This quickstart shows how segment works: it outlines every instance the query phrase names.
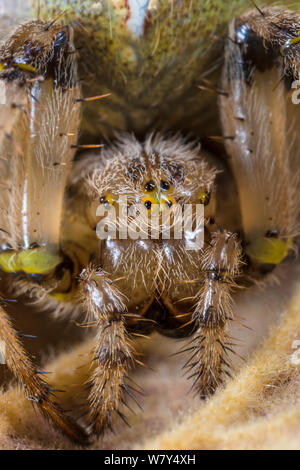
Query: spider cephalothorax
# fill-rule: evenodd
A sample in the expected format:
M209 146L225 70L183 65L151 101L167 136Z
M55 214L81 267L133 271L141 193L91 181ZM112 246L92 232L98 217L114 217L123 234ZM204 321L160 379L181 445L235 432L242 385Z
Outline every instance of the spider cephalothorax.
M90 255L110 276L112 280L119 279L117 285L121 292L127 296L127 309L141 316L146 316L155 300L161 300L165 308L174 303L170 313L174 326L185 321L175 321L174 315L187 307L184 303L177 309L174 304L192 295L193 286L184 282L199 277L199 264L201 260L201 250L193 247L195 232L192 233L192 223L189 231L182 232L183 208L199 205L206 208L200 220L204 224L204 217L211 228L215 210L216 200L214 192L215 169L205 161L198 148L191 144L185 144L179 137L166 139L161 136L149 137L143 145L133 138L125 136L121 142L99 156L95 155L93 163L94 169L86 168L86 172L81 172L81 178L75 183L79 190L73 188L82 200L76 217L87 220L93 232L95 250ZM107 225L109 229L106 240L97 240L97 235L101 238L102 229ZM204 237L204 226L197 228ZM165 324L172 324L172 320L165 319ZM95 207L101 210L103 205L102 217ZM158 325L163 320L158 318Z
M186 368L196 393L203 398L210 396L230 373L233 345L228 326L234 320L232 295L239 286L247 286L276 268L290 253L298 233L299 195L299 134L297 128L299 113L292 90L299 89L300 14L278 8L255 9L233 21L225 47L223 74L215 88L206 76L197 77L203 66L198 42L199 4L178 2L176 23L183 15L182 32L187 44L168 42L168 24L159 12L168 14L168 2L162 1L162 6L131 23L120 15L113 16L100 32L96 29L92 31L90 48L86 43L93 15L105 18L106 11L95 5L90 16L83 10L81 27L83 46L74 49L72 27L59 24L60 16L49 21L35 20L19 27L0 48L0 83L6 91L6 101L0 111L1 237L0 267L11 279L11 290L16 294L26 292L57 315L76 316L82 312L97 332L92 357L94 366L89 383L88 418L92 430L98 434L110 427L115 413L126 421L122 408L131 389L128 382L130 369L138 362L133 341L135 335L148 335L154 330L173 337L190 336ZM65 415L52 398L52 390L43 382L26 354L2 305L0 311L0 339L5 342L7 363L38 408L72 439L81 442L87 437L81 427ZM213 106L209 100L205 117L203 99L196 89L220 95L219 105L223 137L207 135L201 144L196 144L212 125ZM89 72L99 89L95 97L81 97L79 71ZM85 112L81 127L80 106L106 97L106 112ZM78 41L79 16L74 9L75 45ZM82 49L81 61L75 56ZM98 143L89 144L88 136Z

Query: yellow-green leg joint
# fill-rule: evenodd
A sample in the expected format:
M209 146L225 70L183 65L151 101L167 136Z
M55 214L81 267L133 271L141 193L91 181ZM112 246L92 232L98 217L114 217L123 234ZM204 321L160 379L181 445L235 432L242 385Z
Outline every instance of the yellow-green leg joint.
M59 254L51 252L44 248L33 248L33 249L18 251L5 251L0 254L0 268L7 273L23 272L27 274L35 274L46 275L53 271L64 259Z
M281 263L287 256L289 251L293 246L293 242L292 238L285 240L277 238L267 237L263 237L256 240L247 247L246 252L249 257L250 257L251 261L257 264L262 264L277 265Z

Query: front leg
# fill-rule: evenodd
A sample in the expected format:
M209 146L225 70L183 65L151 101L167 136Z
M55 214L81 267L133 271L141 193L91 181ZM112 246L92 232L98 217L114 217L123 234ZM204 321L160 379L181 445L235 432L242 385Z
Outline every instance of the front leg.
M70 27L60 25L56 22L31 21L18 27L16 31L0 46L0 86L5 95L5 104L0 105L0 187L0 221L1 231L0 235L1 249L18 256L16 267L7 266L2 256L0 266L11 272L16 268L22 270L24 264L35 270L35 259L28 260L25 254L19 256L21 250L28 250L34 246L43 247L46 263L52 265L59 254L60 232L64 193L68 175L75 152L80 116L79 91L75 50L72 40L73 33ZM37 268L47 269L43 261Z
M24 387L26 395L43 415L62 432L70 438L74 442L82 444L87 443L87 436L83 429L70 418L65 415L63 411L54 400L53 392L46 382L42 380L29 357L26 353L5 311L0 306L0 341L4 347L6 364L12 372L20 384Z
M80 292L83 305L90 319L95 321L97 328L97 332L93 356L95 367L90 380L90 391L89 395L90 411L89 418L93 434L102 434L107 427L111 429L113 414L117 414L127 423L126 419L120 409L124 400L124 394L132 395L131 387L126 382L128 373L134 363L133 348L128 337L124 320L126 309L124 297L117 288L109 279L106 273L99 269L87 268L81 274Z
M300 140L299 127L300 109L296 98L298 93L300 73L300 44L299 40L300 22L300 13L281 9L277 7L251 11L233 21L230 30L230 38L226 46L222 86L228 95L220 97L223 131L225 136L232 136L226 140L226 145L238 189L244 235L247 242L246 252L252 264L259 269L265 265L276 266L284 260L293 246L293 239L299 232L299 149Z
M63 260L60 253L60 230L64 191L71 162L73 158L79 122L79 106L74 104L80 93L77 81L77 68L72 40L72 29L55 21L48 23L39 20L20 25L0 47L0 86L5 96L5 103L0 105L0 151L1 157L0 170L0 227L0 269L9 273L23 273L21 284L12 275L11 284L18 294L20 290L31 290L33 276L28 279L24 275L37 275L38 279L56 284L56 279L52 277L57 267ZM25 390L27 396L46 417L73 440L77 442L86 442L86 435L77 424L67 417L53 400L52 391L37 373L4 310L0 308L0 338L5 345L7 364Z
M214 393L219 384L221 384L226 375L230 375L230 360L228 356L231 349L231 341L226 329L229 320L233 318L231 292L234 278L239 272L241 249L235 234L226 232L213 234L211 243L204 253L202 264L205 277L202 287L199 293L197 302L193 316L196 328L191 348L192 356L186 365L188 369L193 371L190 377L195 381L193 387L202 399Z

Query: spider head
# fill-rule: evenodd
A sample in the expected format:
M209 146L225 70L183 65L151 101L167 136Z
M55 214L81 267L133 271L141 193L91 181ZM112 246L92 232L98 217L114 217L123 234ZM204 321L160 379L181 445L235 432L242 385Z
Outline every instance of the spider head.
M127 136L115 147L108 152L102 152L105 169L96 167L88 180L89 188L93 193L93 197L100 208L98 215L104 219L113 215L115 219L115 226L118 230L121 224L125 224L124 217L125 213L134 219L141 212L148 222L155 216L160 217L160 225L162 229L165 220L173 226L183 213L183 208L189 205L198 205L203 207L207 217L213 216L214 197L213 188L216 171L206 161L200 153L199 145L185 143L182 139L177 136L165 140L159 135L149 137L143 145L129 136Z

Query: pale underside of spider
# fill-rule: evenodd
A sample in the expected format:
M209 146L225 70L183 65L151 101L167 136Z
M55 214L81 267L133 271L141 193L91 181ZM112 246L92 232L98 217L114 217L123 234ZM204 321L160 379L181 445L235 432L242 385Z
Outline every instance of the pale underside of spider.
M170 336L190 336L184 351L189 355L186 368L197 395L206 399L231 374L230 357L235 348L227 327L234 318L232 312L232 293L240 286L246 286L267 276L295 249L298 231L299 181L299 105L300 15L283 7L254 8L233 19L226 40L215 36L217 28L203 41L202 2L158 2L137 12L135 2L113 2L75 3L61 17L58 2L39 2L38 19L24 23L6 36L0 50L0 83L6 99L0 108L1 226L0 266L12 282L9 294L27 293L56 315L73 317L84 313L96 330L94 351L91 356L94 366L89 382L88 419L91 431L98 435L111 426L116 414L125 421L126 395L132 395L129 372L138 360L134 352L133 336L148 335L154 330ZM155 208L171 214L175 205L198 204L204 206L204 247L188 250L189 237L164 239L161 221L156 238L119 240L120 218L119 201L125 194L129 207L140 202L151 216ZM72 440L82 443L88 438L85 430L63 412L54 400L51 388L43 380L25 351L3 305L0 310L0 339L5 345L7 365L38 409ZM100 241L96 234L98 224L104 221L96 212L99 205L117 211L116 236ZM223 137L211 136L218 127L213 96L217 96ZM217 45L202 51L205 40ZM95 150L104 141L104 149Z

